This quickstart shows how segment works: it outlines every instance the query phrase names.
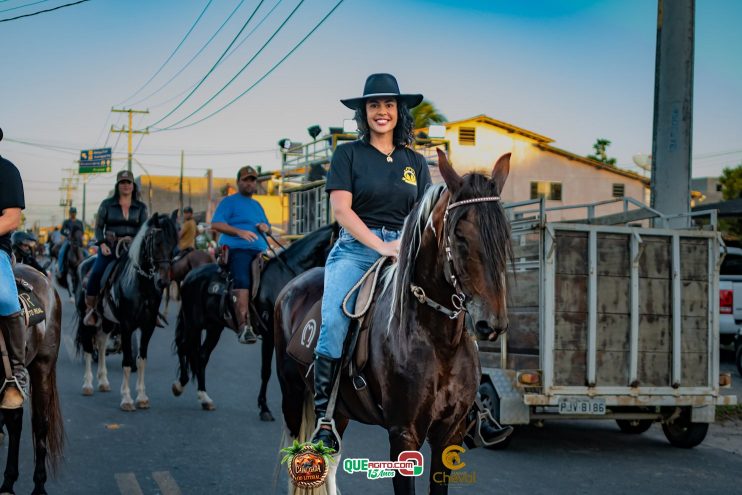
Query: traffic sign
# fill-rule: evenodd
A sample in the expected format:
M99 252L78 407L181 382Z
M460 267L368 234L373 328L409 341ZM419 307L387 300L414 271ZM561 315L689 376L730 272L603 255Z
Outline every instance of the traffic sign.
M112 154L111 148L103 148L101 149L82 150L80 153L79 168L79 174L90 173L100 173L111 172Z

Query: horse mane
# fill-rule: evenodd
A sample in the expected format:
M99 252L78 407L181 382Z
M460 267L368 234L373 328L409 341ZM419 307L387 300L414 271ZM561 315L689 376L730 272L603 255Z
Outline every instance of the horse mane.
M133 288L136 278L137 270L145 238L152 222L152 218L150 218L140 227L129 248L127 255L128 259L123 270L121 278L123 287Z

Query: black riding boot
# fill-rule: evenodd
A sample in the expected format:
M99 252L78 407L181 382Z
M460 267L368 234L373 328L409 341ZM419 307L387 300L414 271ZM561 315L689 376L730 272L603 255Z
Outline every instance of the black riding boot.
M333 386L339 370L340 359L331 359L319 355L315 355L314 364L314 386L315 390L314 399L315 414L318 421L326 416L326 414ZM325 427L319 429L310 442L315 443L321 440L325 446L332 448L337 452L339 448L339 442L332 430Z
M466 433L465 442L469 448L473 448L481 446L492 446L505 440L513 431L513 426L502 426L493 418L489 415L481 416L479 412L485 412L480 406L478 399L472 407L468 416L468 422L475 421L473 427Z
M24 321L20 312L12 315L0 317L0 324L8 350L10 364L13 377L6 377L5 388L0 409L16 409L22 407L24 400L28 395L29 387L29 380L28 373L25 367L26 347L26 330Z

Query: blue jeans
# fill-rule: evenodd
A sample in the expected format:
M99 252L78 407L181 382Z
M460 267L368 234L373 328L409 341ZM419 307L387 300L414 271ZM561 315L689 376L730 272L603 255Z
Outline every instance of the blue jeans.
M229 249L229 270L234 282L233 288L238 289L252 289L252 280L251 265L256 256L260 255L261 251L241 249Z
M68 250L70 244L68 240L65 240L62 245L58 253L58 271L61 273L63 270L64 262L67 250Z
M100 292L100 287L101 279L109 263L115 260L115 256L113 252L108 256L103 255L99 248L97 256L89 276L86 288L86 295L91 296L98 296Z
M21 310L16 286L12 269L10 257L6 251L0 249L0 316L8 316L18 312Z
M350 319L345 315L342 309L342 302L349 291L380 256L377 252L359 242L345 229L341 229L339 237L328 256L325 267L324 282L324 290L322 302L322 322L318 342L314 353L330 359L337 359L341 357L344 341L348 331ZM399 238L400 232L384 228L370 229L377 237L386 242L394 241ZM356 297L355 293L349 300L348 305L350 309L354 308Z

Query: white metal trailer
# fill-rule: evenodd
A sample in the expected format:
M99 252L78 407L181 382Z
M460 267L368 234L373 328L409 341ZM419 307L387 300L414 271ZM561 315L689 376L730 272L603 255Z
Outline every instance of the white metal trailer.
M588 213L583 219L567 222L549 222L543 200L535 200L508 205L513 234L514 268L509 275L508 297L509 331L496 343L479 343L483 377L480 392L484 403L502 424L521 425L548 419L613 419L625 433L642 433L659 420L670 443L680 447L693 447L703 441L710 423L714 421L716 405L736 405L736 396L721 394L719 367L719 268L724 247L716 227L715 212L687 215L694 224L705 214L709 219L705 226L680 230L667 228L669 218L628 198L623 198L623 213L599 217L594 214L610 202L570 207L576 213L581 208Z

